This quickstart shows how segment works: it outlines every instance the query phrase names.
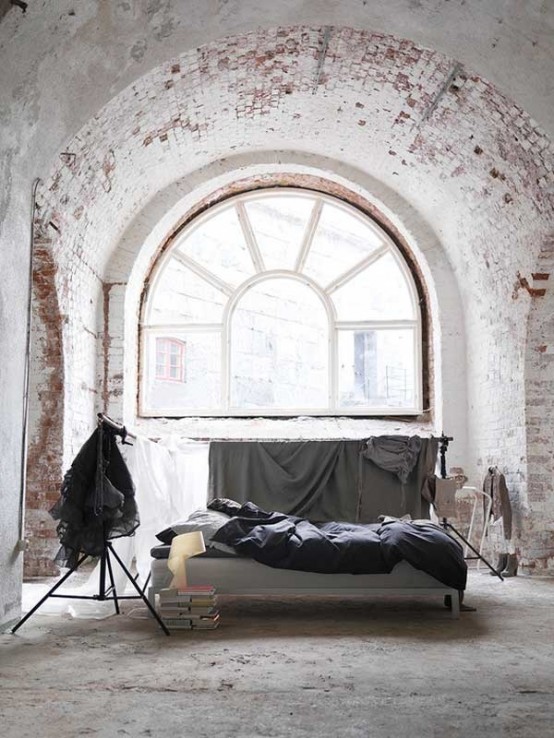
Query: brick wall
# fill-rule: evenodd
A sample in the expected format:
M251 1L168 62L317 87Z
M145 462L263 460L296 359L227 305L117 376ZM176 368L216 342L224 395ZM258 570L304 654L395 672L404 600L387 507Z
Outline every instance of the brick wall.
M57 548L54 522L48 511L58 498L63 463L64 373L62 328L63 320L58 299L57 279L58 269L53 252L51 239L40 234L35 241L33 279L33 349L30 380L30 424L26 497L25 534L28 544L25 554L26 574L32 576L52 575L58 571L52 560Z
M552 442L552 431L554 423L554 295L551 282L554 271L554 238L544 241L536 263L536 271L532 273L530 280L520 285L522 290L528 294L531 301L528 323L528 341L525 355L526 419L528 465L527 490L527 508L520 524L519 536L525 547L525 563L537 573L554 572L554 506L553 495L554 463L554 448Z
M528 454L529 415L526 411L527 316L534 299L524 284L532 284L540 251L548 239L552 220L552 148L545 134L529 116L484 79L444 55L380 33L331 27L326 48L324 28L292 28L260 31L219 40L175 58L146 74L118 95L63 147L63 154L42 191L42 227L55 235L51 250L57 274L55 289L59 310L58 331L63 343L63 452L59 447L59 435L46 445L57 461L51 467L54 477L68 463L92 427L95 409L121 406L125 372L136 372L136 355L124 352L125 282L134 275L120 267L124 248L131 262L143 244L128 238L129 231L149 235L136 226L156 196L179 181L181 198L194 200L194 182L203 179L199 173L232 171L239 180L252 164L265 161L285 166L303 156L313 170L339 178L384 204L419 254L434 298L437 376L442 372L433 417L451 419L464 454L455 461L476 485L489 464L498 464L507 475L519 516L526 521L520 544L526 562L549 554L549 523L554 517L554 499L551 482L541 507L528 488L540 453ZM48 358L37 355L35 402L42 408L46 395ZM43 439L46 414L39 410L33 434ZM540 419L540 433L551 430L550 418ZM30 487L29 502L45 509ZM41 528L29 519L29 532L37 534ZM158 199L159 221L164 210Z

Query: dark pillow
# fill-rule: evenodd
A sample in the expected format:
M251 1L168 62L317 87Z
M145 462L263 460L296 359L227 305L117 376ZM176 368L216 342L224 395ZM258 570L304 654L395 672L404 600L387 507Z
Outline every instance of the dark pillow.
M196 558L200 557L207 558L226 558L235 557L239 555L234 549L224 544L218 544L218 549L211 546L208 547L205 553L199 554ZM168 560L171 547L170 545L160 545L153 547L150 551L152 558L159 560Z
M155 559L167 559L169 555L170 545L159 545L152 548L150 552L151 556Z
M220 512L232 517L232 516L236 515L243 505L231 499L225 498L216 498L211 501L207 504L208 509Z
M229 520L229 516L220 511L204 510L197 510L184 520L178 521L156 534L156 538L164 544L169 545L175 536L181 534L200 530L203 534L205 545L210 547L213 534L223 525Z

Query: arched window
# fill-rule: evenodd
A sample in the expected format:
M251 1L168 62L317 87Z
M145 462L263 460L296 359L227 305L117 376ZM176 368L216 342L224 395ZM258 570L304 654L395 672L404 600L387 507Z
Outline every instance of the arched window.
M152 273L141 324L142 366L140 394L141 414L147 416L361 415L419 413L422 404L421 315L413 275L395 244L374 220L336 198L311 191L280 188L244 193L213 207L184 228L157 262Z

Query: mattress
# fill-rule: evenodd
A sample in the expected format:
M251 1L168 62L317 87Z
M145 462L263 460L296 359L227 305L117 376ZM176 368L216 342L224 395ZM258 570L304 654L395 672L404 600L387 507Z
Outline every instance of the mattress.
M390 574L372 574L366 575L344 574L326 574L274 568L243 557L230 558L223 559L203 558L191 558L187 563L187 577L190 584L213 584L221 594L280 594L293 593L316 594L357 594L369 589L427 589L444 590L449 589L426 573L415 569L405 561L400 562Z
M399 589L414 590L432 590L437 593L451 593L455 591L445 586L426 573L415 569L405 561L400 562L389 574L356 575L352 574L323 574L272 568L245 557L209 557L199 556L187 560L187 578L190 585L211 584L215 586L220 594L284 594L288 593L323 594L363 594L364 590L395 590ZM172 574L167 567L167 560L155 558L152 562L150 587L156 591L169 586Z

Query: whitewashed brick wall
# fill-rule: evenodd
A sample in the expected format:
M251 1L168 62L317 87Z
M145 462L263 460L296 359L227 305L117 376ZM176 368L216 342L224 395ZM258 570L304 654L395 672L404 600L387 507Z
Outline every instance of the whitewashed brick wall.
M144 243L131 237L140 233L146 239L165 210L156 195L177 188L166 210L183 200L192 208L195 181L200 183L196 200L222 175L228 186L267 161L267 171L308 171L341 182L381 206L421 258L434 310L433 358L438 382L434 389L434 420L458 437L450 457L478 485L489 464L497 464L507 474L522 531L518 544L525 562L541 560L541 568L551 566L554 499L551 480L541 501L530 491L538 466L527 408L525 376L527 349L542 330L531 320L533 339L527 336L527 316L536 299L527 288L552 228L552 147L546 135L530 117L484 79L444 55L384 34L332 28L327 52L318 76L324 29L294 27L254 32L211 43L155 68L113 99L63 148L73 155L53 171L41 193L43 228L56 228L52 248L59 275L58 294L64 339L64 464L90 431L96 409L122 407L122 395L137 368L133 350L125 354L124 303L137 311L138 282L130 264ZM552 430L550 417L539 419L540 433ZM123 283L133 281L134 296L129 300ZM153 202L160 217L145 216Z

